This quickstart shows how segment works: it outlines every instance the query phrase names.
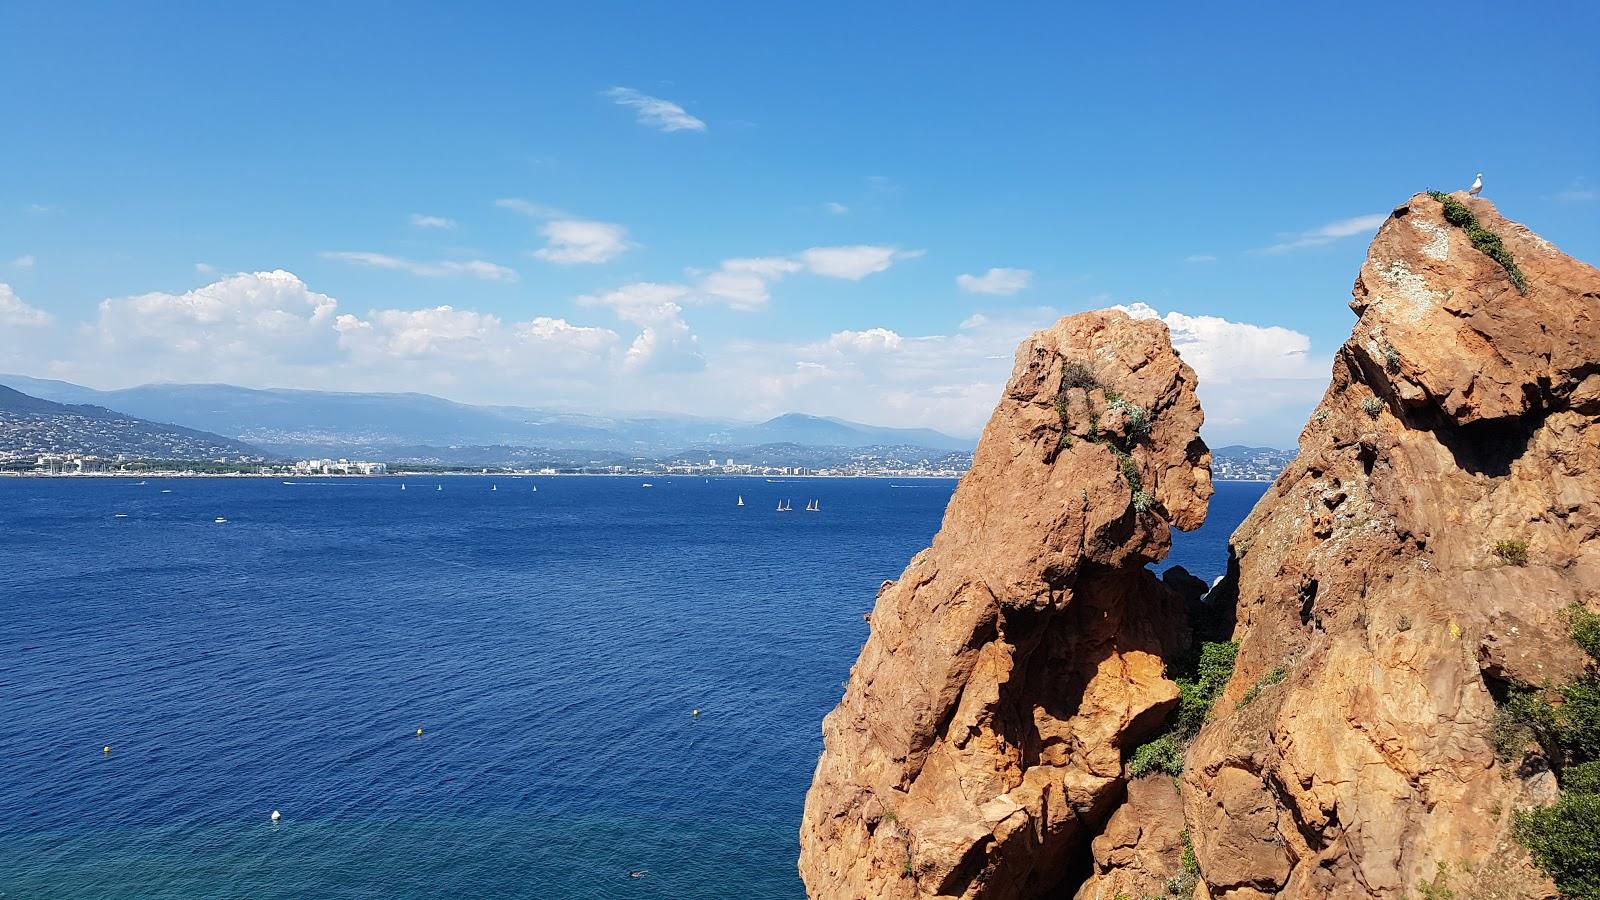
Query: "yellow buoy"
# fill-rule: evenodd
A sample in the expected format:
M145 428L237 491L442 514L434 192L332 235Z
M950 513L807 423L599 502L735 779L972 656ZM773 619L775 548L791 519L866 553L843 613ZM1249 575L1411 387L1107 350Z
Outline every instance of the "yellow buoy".
M692 716L696 716L697 717L700 713L699 709L694 709L692 712Z
M103 747L103 753L108 754L111 750L111 746L107 745Z
M418 737L422 736L424 732L422 728L416 728L416 734Z

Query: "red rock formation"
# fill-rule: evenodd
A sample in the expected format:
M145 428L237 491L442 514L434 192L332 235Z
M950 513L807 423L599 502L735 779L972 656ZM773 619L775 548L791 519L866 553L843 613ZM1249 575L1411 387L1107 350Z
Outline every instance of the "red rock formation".
M1176 686L1164 676L1163 659L1184 645L1183 599L1144 568L1169 550L1169 525L1189 530L1201 524L1211 492L1208 451L1197 435L1201 420L1192 371L1174 354L1164 325L1109 311L1071 316L1026 341L1018 351L1015 370L931 547L916 556L898 581L884 584L871 617L871 631L840 706L824 720L824 750L804 811L800 872L813 898L1033 897L1058 888L1088 863L1088 845L1123 794L1122 750L1149 736L1177 700Z
M1526 294L1444 214L1440 201L1420 194L1396 210L1377 234L1354 289L1355 331L1336 356L1332 385L1301 437L1300 454L1233 537L1234 573L1216 593L1236 598L1237 635L1242 641L1234 678L1187 756L1183 787L1187 818L1207 892L1213 897L1400 897L1447 864L1460 874L1451 885L1461 896L1543 896L1550 888L1507 838L1513 806L1548 797L1555 787L1547 771L1510 777L1489 746L1496 692L1509 680L1534 684L1575 674L1582 659L1566 636L1566 609L1575 602L1600 606L1600 273L1500 215L1488 201L1458 195L1483 227L1499 235L1526 279ZM1494 550L1500 541L1526 545L1527 564L1511 565ZM1274 687L1262 681L1275 670L1285 677Z

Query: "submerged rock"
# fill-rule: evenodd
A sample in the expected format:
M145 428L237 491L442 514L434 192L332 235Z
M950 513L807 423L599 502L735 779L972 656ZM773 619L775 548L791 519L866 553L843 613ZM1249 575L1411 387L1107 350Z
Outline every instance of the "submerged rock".
M1081 877L1091 841L1123 796L1122 753L1157 729L1179 695L1162 661L1185 646L1184 597L1145 568L1167 555L1171 527L1189 530L1201 525L1212 489L1193 371L1174 353L1164 324L1110 311L1074 315L1029 338L1018 351L1015 370L930 548L916 555L899 580L884 584L870 618L871 630L840 705L824 721L824 747L802 820L800 871L812 898L1034 897Z

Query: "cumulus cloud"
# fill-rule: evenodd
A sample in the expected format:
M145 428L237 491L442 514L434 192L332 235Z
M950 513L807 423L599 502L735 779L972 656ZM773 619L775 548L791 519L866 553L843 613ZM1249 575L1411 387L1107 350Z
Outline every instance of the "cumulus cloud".
M663 132L688 131L705 131L707 126L705 122L689 113L679 104L660 98L648 95L631 88L618 86L603 93L618 105L631 108L635 111L637 121L641 124Z
M1313 247L1323 246L1351 236L1372 232L1388 218L1388 213L1374 213L1331 222L1311 230L1288 236L1280 242L1264 248L1261 252L1276 255Z
M704 276L698 284L699 290L710 297L723 301L735 309L754 309L763 305L770 299L770 285L781 277L804 270L804 265L796 260L784 257L730 259L723 262L718 269Z
M1015 294L1029 287L1033 274L1031 270L1011 268L991 268L980 276L962 274L957 276L956 281L960 288L969 293L1006 296Z
M42 310L30 306L22 301L8 284L0 283L0 327L40 327L48 325L53 321L53 317Z
M409 218L410 223L415 227L427 229L454 229L459 225L455 220L445 217L416 213L412 213Z
M420 277L442 277L464 275L486 280L513 282L518 280L518 273L513 269L483 260L423 262L373 252L353 251L327 251L320 254L324 258L367 267L401 271Z
M856 281L869 275L885 271L896 262L922 256L924 251L919 250L907 251L892 246L870 245L853 245L853 246L819 247L803 251L799 256L809 270L819 275Z
M1194 316L1175 311L1162 314L1143 302L1118 307L1138 318L1160 319L1168 326L1174 347L1195 370L1209 430L1238 439L1246 432L1269 435L1280 446L1292 446L1292 440L1327 386L1332 357L1312 354L1309 336L1287 328L1231 321L1217 316Z
M541 233L547 240L546 246L533 252L534 256L556 264L595 264L607 262L625 252L630 246L627 240L627 229L620 225L592 220L560 219L546 223L541 229Z

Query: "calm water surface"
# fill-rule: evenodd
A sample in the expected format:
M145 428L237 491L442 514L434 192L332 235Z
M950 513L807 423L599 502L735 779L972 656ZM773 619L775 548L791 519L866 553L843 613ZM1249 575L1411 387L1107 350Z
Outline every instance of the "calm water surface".
M249 479L0 479L0 898L328 898L480 896L556 898L803 898L794 864L800 807L820 746L819 719L838 700L879 582L894 577L935 532L954 481L682 479L559 478L450 478L325 481ZM1208 581L1222 571L1225 539L1265 486L1220 483L1208 526L1179 540L1172 558ZM797 512L775 514L780 497L794 501ZM822 513L798 511L810 499L821 499Z

